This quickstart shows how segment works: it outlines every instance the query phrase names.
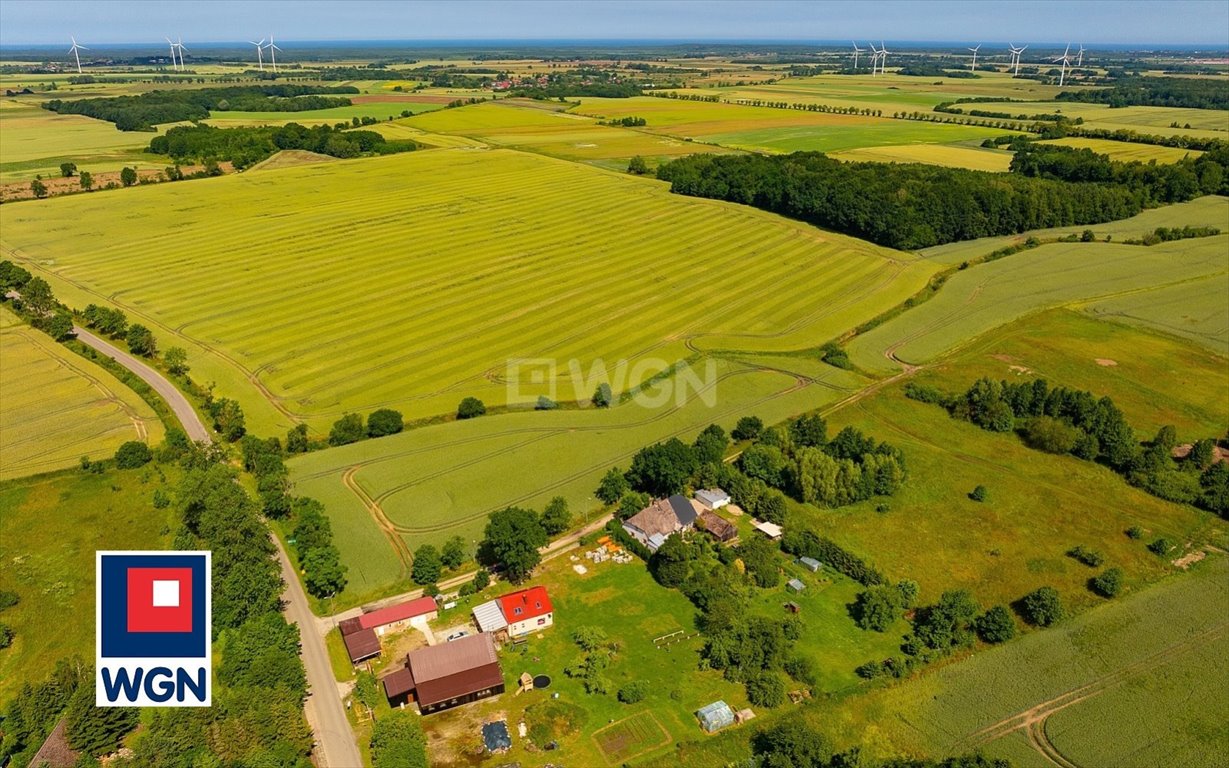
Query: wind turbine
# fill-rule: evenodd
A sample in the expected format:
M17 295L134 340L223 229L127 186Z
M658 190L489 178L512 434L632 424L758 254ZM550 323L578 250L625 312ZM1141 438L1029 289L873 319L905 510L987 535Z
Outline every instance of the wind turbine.
M859 54L865 50L858 47L855 40L853 42L854 58L854 69L856 70L858 66L858 60Z
M1084 53L1086 49L1081 44L1079 49L1076 56L1078 56L1076 66L1082 66L1082 58Z
M973 55L972 57L971 70L973 73L976 70L977 54L982 44L978 44L978 46L971 48L966 49L971 51Z
M258 66L260 71L263 71L263 56L264 38L260 42L251 41L248 42L256 47L256 51L258 55Z
M274 37L271 33L269 37L269 42L266 47L270 52L271 61L274 73L277 73L277 68L275 52L282 50L274 44Z
M1069 59L1069 51L1070 45L1068 44L1063 55L1052 59L1052 62L1056 63L1061 62L1062 64L1059 87L1063 87L1065 80L1065 71L1070 62Z
M87 48L77 43L74 36L69 35L72 42L72 45L68 53L73 53L78 73L82 73L78 52L80 50L90 50Z
M889 52L886 48L886 44L881 40L880 48L878 54L880 61L880 73L887 75L886 74L886 57Z
M179 51L179 61L182 69L186 70L186 66L184 63L183 54L186 49L182 42L182 38L177 36L178 42L175 44Z
M166 40L170 47L170 51L173 69L178 71L179 67L176 58L176 43L166 36Z
M872 76L878 75L877 66L879 54L879 50L875 48L873 42L869 43L872 54Z
M1017 49L1013 44L1009 44L1014 70L1013 75L1018 75L1020 61L1020 57L1023 52L1028 46L1026 45Z

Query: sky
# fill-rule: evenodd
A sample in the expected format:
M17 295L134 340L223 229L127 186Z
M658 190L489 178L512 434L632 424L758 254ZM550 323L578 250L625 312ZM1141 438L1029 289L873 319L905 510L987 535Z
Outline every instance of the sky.
M948 41L1037 43L1184 44L1229 45L1229 3L1225 0L834 0L387 0L0 0L0 45L59 44L73 35L84 44L132 43L178 35L196 42L232 42L275 34L278 41L445 40L667 40L786 41L876 39L898 42Z

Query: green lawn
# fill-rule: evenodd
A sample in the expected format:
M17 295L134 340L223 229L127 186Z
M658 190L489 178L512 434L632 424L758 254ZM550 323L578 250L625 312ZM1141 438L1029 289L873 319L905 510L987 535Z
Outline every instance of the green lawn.
M59 659L75 655L90 661L94 655L95 550L169 549L174 515L171 508L155 509L152 501L155 490L169 492L179 475L173 466L152 464L137 470L112 470L99 474L70 470L51 475L0 482L0 590L16 591L22 602L0 614L0 620L15 630L13 646L0 652L0 704L8 701L24 682L40 681Z

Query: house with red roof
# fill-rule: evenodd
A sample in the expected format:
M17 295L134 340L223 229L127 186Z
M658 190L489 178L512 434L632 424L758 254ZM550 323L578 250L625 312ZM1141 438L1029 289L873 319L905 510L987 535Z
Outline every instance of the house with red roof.
M553 625L553 608L545 587L535 586L527 589L505 595L497 599L506 622L508 635L513 638L546 628Z
M420 618L424 621L434 620L438 614L438 609L434 598L424 596L404 603L400 603L363 614L358 618L359 628L365 630L372 630L378 636L408 628L413 620Z

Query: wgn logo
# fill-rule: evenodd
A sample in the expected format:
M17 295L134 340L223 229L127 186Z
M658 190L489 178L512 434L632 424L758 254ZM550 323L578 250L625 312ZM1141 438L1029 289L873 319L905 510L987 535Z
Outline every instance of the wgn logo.
M211 552L124 552L96 552L96 706L210 706L211 700L210 680L211 672Z

